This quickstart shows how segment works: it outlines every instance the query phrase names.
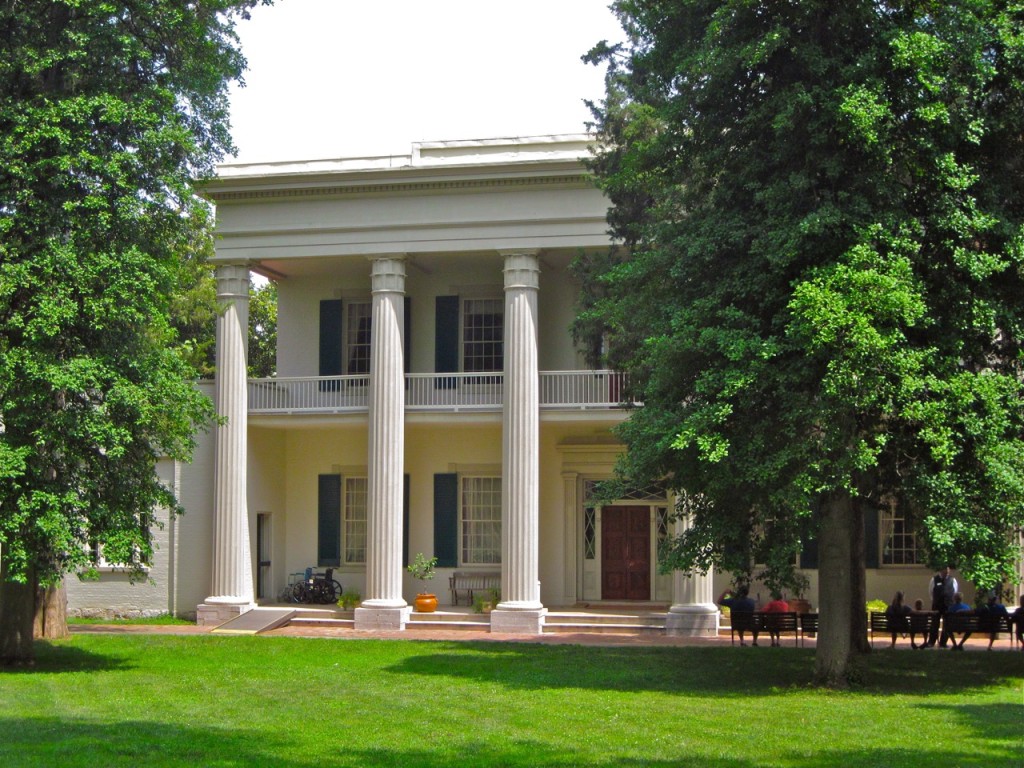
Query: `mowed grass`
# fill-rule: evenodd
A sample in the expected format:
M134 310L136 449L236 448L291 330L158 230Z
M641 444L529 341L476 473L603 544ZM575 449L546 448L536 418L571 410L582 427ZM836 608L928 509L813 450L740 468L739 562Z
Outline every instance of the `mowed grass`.
M814 651L791 648L608 648L533 644L152 635L89 635L38 647L38 665L32 670L0 672L0 766L279 766L284 768L341 766L701 766L706 768L908 766L1024 766L1024 652L876 651L865 660L855 689L836 693L810 687Z

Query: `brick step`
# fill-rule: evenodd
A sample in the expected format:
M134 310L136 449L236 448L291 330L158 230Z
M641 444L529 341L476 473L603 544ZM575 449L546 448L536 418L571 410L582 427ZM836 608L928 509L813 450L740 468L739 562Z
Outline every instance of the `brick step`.
M408 624L424 623L428 624L465 623L487 626L489 625L489 615L440 610L428 613L411 612Z
M463 631L489 631L490 626L488 621L461 621L450 619L438 621L419 619L406 622L406 631L428 630Z
M665 630L664 625L627 623L590 623L546 621L543 627L544 634L557 634L576 633L599 634L663 634Z
M666 620L666 614L661 612L639 613L627 613L623 612L609 613L559 612L548 612L546 619L547 624L555 623L561 625L582 625L586 626L599 625L612 625L617 626L628 625L664 628Z
M303 627L322 627L345 628L354 628L354 619L348 618L306 617L295 617L289 622L290 626Z

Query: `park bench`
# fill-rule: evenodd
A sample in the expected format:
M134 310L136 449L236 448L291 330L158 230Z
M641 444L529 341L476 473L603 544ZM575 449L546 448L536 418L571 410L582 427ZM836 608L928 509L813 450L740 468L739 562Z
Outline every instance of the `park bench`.
M460 606L460 601L464 596L467 605L473 605L475 594L484 592L499 591L501 586L501 572L456 572L449 579L453 605Z
M796 612L778 612L774 613L754 612L744 612L730 611L730 636L731 644L735 644L735 633L750 633L756 641L758 635L768 634L769 630L778 632L780 635L792 633L795 645L798 640L798 618Z
M899 616L891 616L883 612L869 612L869 619L870 639L873 647L876 634L883 634L891 643L892 633L905 636L909 635L912 641L919 634L922 638L922 644L928 638L933 622L938 620L938 614L931 612L915 612Z
M773 612L769 613L762 613L764 633L774 632L779 634L781 642L781 636L785 634L792 634L794 639L794 646L796 646L799 638L798 619L798 614L794 612Z
M800 641L801 647L804 643L804 638L808 636L816 636L818 632L819 620L819 613L799 613L800 631Z
M1008 615L995 615L987 613L959 612L944 615L943 619L946 631L962 639L966 633L988 639L1000 633L1009 633L1011 648L1015 646L1015 629L1013 617Z

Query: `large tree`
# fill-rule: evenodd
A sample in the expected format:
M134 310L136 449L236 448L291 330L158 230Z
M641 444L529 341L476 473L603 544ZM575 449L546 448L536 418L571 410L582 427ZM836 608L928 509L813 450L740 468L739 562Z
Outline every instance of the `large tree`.
M143 567L151 556L150 532L156 507L178 509L171 490L158 482L153 469L158 457L188 458L195 428L209 417L209 404L191 385L193 372L168 321L171 297L184 281L181 255L203 239L209 212L193 193L193 181L211 173L215 162L229 149L227 85L244 71L233 24L259 0L127 0L51 0L47 2L1 1L0 8L0 354L0 662L25 662L32 656L32 623L37 585L53 584L67 571L87 569L100 553L107 560Z
M761 562L775 584L793 583L795 555L815 535L819 546L821 633L817 654L817 678L828 685L844 685L854 649L863 642L863 517L866 506L894 505L914 523L934 560L956 559L966 577L994 586L1021 555L1013 533L1024 521L1024 278L1024 6L1008 2L970 2L619 0L614 5L628 37L623 46L598 45L588 58L609 64L606 99L594 107L598 140L592 169L612 203L608 221L626 247L613 255L580 259L585 301L575 331L589 349L604 348L612 364L631 373L635 400L645 403L620 430L629 450L621 471L636 483L666 477L686 500L693 527L668 552L667 563L685 569L723 567L745 575Z

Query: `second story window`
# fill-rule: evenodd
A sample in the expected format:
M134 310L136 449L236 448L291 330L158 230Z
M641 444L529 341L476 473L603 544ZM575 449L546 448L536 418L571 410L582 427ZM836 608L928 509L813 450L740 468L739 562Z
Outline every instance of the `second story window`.
M469 373L502 371L504 366L503 350L504 310L504 303L502 298L489 298L485 299L464 299L462 309L462 355L463 371Z
M884 509L880 513L880 532L882 557L881 561L882 565L916 565L922 562L921 554L918 549L915 534L907 519L901 513L890 510Z
M368 301L351 301L346 303L345 332L345 355L346 373L350 375L361 375L370 373L372 303Z

